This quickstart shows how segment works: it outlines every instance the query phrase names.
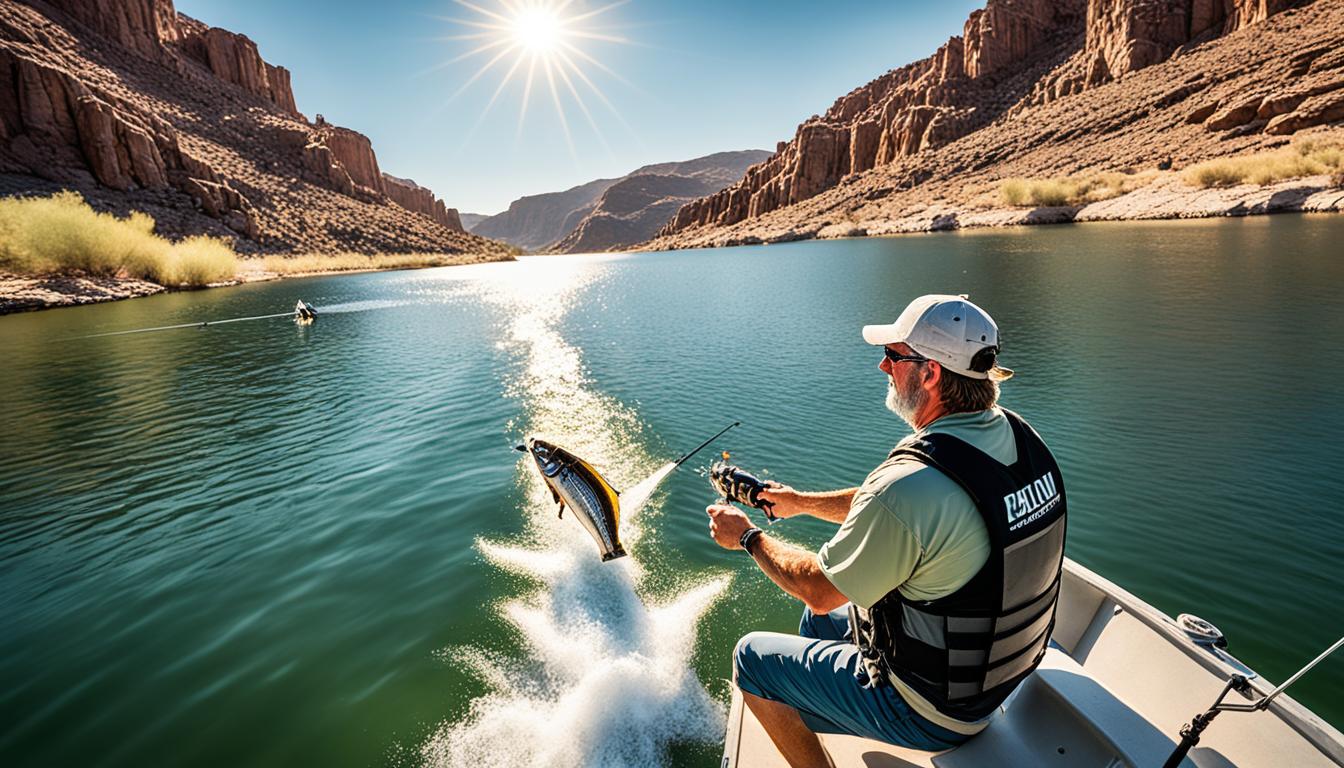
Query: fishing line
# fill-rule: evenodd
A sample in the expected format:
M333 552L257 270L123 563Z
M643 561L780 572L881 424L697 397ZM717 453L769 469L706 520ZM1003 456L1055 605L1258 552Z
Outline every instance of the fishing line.
M186 323L164 326L95 334L77 337L71 337L67 340L76 340L174 330L186 328L202 328L222 324L289 317L296 317L296 311L219 320ZM406 305L407 302L394 300L363 300L322 307L321 313L325 315L390 308ZM311 305L304 303L307 308L315 314L317 309Z
M210 326L231 323L287 317L294 317L293 311L267 315L236 318L212 321L196 322L165 326L104 333L90 335L74 338L83 339L135 334L189 328L204 328Z

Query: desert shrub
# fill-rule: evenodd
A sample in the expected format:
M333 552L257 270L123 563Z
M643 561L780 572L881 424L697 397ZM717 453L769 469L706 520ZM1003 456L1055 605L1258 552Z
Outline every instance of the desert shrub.
M288 256L274 255L262 258L262 270L280 275L290 275L315 272L344 271L376 269L407 269L454 265L489 260L483 256L468 254L424 253L390 254L361 254L348 252L333 254L304 254Z
M1231 161L1225 160L1216 160L1201 163L1186 170L1184 177L1187 182L1197 187L1206 188L1217 186L1231 186L1242 182L1244 175L1240 167Z
M237 266L235 254L227 242L210 236L193 236L172 245L166 276L171 283L196 287L232 279L235 275Z
M1138 174L1116 173L1098 173L1045 179L1007 179L1000 186L1000 196L1006 204L1014 207L1083 205L1119 196L1147 183L1152 177L1151 173Z
M190 238L176 244L154 234L155 221L149 215L133 211L126 219L94 211L78 193L67 191L47 197L0 198L0 268L23 274L39 274L75 271L98 276L127 275L167 285L196 285L233 278L236 257L225 242L208 238Z
M1184 173L1184 180L1191 185L1202 188L1232 186L1248 183L1263 186L1284 180L1337 172L1344 167L1344 145L1338 137L1324 138L1300 139L1290 147L1209 161L1192 166Z
M1027 182L1023 179L1013 178L1004 181L1000 187L1000 193L1003 200L1007 205L1015 207L1024 206L1030 202L1030 194Z
M75 270L102 276L117 274L127 258L150 258L165 245L145 229L144 219L122 220L110 214L95 212L78 193L66 191L49 197L11 198L0 200L0 233L0 266L21 273L37 273Z
M1056 179L1049 179L1037 182L1030 188L1030 198L1033 205L1042 206L1060 206L1067 205L1072 197L1073 187L1066 180Z

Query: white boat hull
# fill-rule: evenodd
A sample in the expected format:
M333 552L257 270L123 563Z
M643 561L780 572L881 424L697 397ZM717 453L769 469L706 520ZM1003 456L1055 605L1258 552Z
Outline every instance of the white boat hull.
M1054 640L1063 650L1051 648L1037 671L1023 683L983 732L956 749L940 753L914 751L851 736L823 735L822 740L838 768L899 768L906 765L948 768L991 766L1080 766L1154 768L1161 766L1174 749L1182 726L1212 703L1232 674L1248 672L1234 657L1193 643L1171 618L1112 583L1072 561L1066 559ZM1261 713L1224 713L1210 725L1182 765L1209 768L1265 766L1344 766L1344 735L1289 697L1281 694ZM770 768L787 765L734 689L722 768ZM1274 686L1255 678L1251 684L1261 696Z

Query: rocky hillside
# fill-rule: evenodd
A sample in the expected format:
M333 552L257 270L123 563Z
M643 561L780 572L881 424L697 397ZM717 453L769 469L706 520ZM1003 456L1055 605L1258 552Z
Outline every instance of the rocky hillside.
M473 231L476 225L490 217L488 214L484 214L461 212L459 218L465 230L469 232Z
M641 174L624 177L607 189L573 230L548 250L561 253L580 253L605 251L643 242L654 236L682 206L691 201L723 189L731 180L692 176Z
M971 14L962 36L953 37L931 57L892 71L837 100L825 114L808 119L770 160L752 168L735 185L682 207L651 247L714 245L957 226L957 213L991 205L996 184L1005 177L1035 178L1098 171L1125 171L1183 165L1210 158L1282 144L1296 131L1344 120L1344 3L1334 0L1300 3L1289 0L988 0L986 7Z
M75 188L97 208L123 213L137 209L155 216L160 233L172 236L207 233L229 238L240 252L463 252L504 254L506 246L464 232L456 212L416 183L383 173L369 139L358 132L304 117L294 100L289 71L262 60L256 45L244 35L211 27L175 11L172 0L6 0L0 3L0 195L35 194Z
M486 218L471 229L474 234L503 241L532 252L544 249L548 245L562 238L578 224L605 190L619 179L599 179L563 191L526 196L512 202L506 211Z
M721 190L733 182L749 166L770 156L764 150L720 153L680 163L669 163L647 166L617 181L604 192L591 209L563 239L551 246L549 250L562 253L598 252L617 249L643 242L654 236L684 204Z
M578 252L615 249L647 240L686 202L723 188L741 176L748 167L770 156L761 149L718 153L690 160L644 166L618 179L600 179L560 192L524 197L513 202L506 212L487 218L470 229L477 234L506 241L529 251Z

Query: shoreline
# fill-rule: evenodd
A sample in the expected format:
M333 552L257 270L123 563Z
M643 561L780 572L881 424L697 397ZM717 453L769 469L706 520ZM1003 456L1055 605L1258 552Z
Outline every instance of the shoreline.
M1114 221L1154 221L1184 219L1234 218L1285 213L1344 213L1344 188L1332 185L1328 175L1287 180L1264 186L1246 184L1230 187L1192 188L1172 175L1111 199L1075 206L1010 207L985 205L983 199L959 205L941 201L913 204L894 217L859 218L836 223L823 216L815 224L797 225L776 215L718 230L690 230L673 238L659 238L625 250L630 253L760 245L800 241L892 236L961 230ZM171 288L140 279L72 274L22 275L0 271L0 315L122 300L179 291L198 290L285 279L461 265L516 260L514 254L496 259L473 253L439 265L324 270L289 273L265 272L260 258L243 258L237 279L200 288Z
M1185 184L1173 172L1149 184L1116 197L1083 205L1063 206L1017 207L987 204L984 196L958 204L936 199L927 203L911 203L895 216L857 217L839 222L820 215L815 224L799 224L788 219L789 207L730 227L692 229L668 238L658 238L631 249L640 252L771 244L796 241L889 236L974 229L1113 221L1153 221L1183 219L1231 218L1286 213L1344 213L1344 188L1332 184L1329 175L1285 180L1264 186L1245 184L1229 187L1196 188Z
M135 278L123 277L101 277L78 274L21 275L0 270L0 316L19 313L111 302L168 293L207 290L260 282L374 272L384 272L458 266L516 260L516 256L510 255L497 258L486 257L479 254L464 254L448 263L418 266L376 267L352 269L339 269L284 273L270 272L262 269L262 258L250 257L240 258L240 268L234 280L192 288L174 288Z

